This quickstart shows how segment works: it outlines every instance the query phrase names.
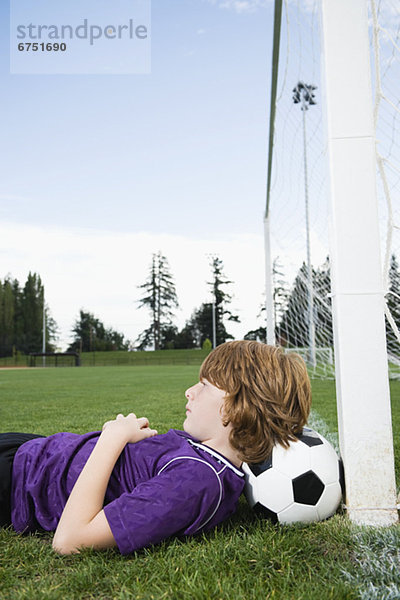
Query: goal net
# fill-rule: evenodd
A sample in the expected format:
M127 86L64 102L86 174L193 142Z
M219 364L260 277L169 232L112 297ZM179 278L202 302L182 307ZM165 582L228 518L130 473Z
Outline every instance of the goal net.
M400 97L399 92L400 70L400 7L398 2L387 0L370 0L370 29L371 61L373 77L374 99L374 121L376 133L377 185L379 203L383 267L383 281L386 305L385 309L387 345L390 377L400 377L400 203Z
M272 169L267 197L271 249L273 304L276 341L288 351L297 351L306 359L312 376L333 378L335 374L333 352L329 245L328 172L321 65L319 0L292 2L287 0L283 5L275 116L273 127ZM386 303L386 327L390 377L400 377L400 116L399 83L400 79L400 6L396 2L388 0L369 0L370 44L376 138L376 160L383 280Z

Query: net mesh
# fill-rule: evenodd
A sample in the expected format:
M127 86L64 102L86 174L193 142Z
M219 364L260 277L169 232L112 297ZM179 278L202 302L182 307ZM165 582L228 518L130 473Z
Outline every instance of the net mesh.
M382 244L383 278L386 304L385 309L389 372L392 377L400 377L400 272L399 268L400 242L400 104L399 96L400 66L400 7L398 2L370 0L370 24L371 65L373 76L374 110L374 122L376 134L377 186Z
M329 220L327 178L328 167L321 90L319 0L284 2L274 137L274 155L269 210L276 332L277 342L289 351L297 350L307 360L312 376L334 377L328 226ZM400 78L400 4L395 0L370 0L368 4L370 29L370 47L377 157L377 186L382 252L383 281L385 290L387 343L390 375L394 377L400 376L400 180L400 103L398 89ZM316 86L315 95L316 104L309 104L306 111L301 102L293 102L294 89L299 84ZM306 198L308 202L309 231L307 236ZM310 287L312 291L312 311L310 311Z

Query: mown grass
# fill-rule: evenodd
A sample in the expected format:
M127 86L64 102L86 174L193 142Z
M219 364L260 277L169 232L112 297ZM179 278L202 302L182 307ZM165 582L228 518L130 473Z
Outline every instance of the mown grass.
M263 599L288 600L355 599L360 597L362 582L357 546L358 531L340 514L326 522L306 526L278 527L257 519L242 499L237 515L213 532L186 540L171 539L156 547L142 550L124 558L116 551L98 552L86 551L75 557L58 557L51 549L51 534L20 536L9 530L0 531L0 597L6 599L93 599L208 599ZM159 432L181 427L185 404L184 389L197 379L198 367L190 365L172 366L122 367L105 367L97 369L39 369L15 371L0 371L0 403L1 431L31 431L46 435L61 430L80 432L99 429L104 421L118 413L131 411L146 415ZM314 409L326 422L333 432L336 428L336 416L334 382L313 381ZM393 416L395 431L400 431L400 382L392 383ZM396 446L396 464L399 477L400 454ZM393 528L396 544L400 541L399 528Z
M201 349L185 349L177 350L174 349L170 350L146 351L133 352L123 351L109 351L83 352L80 356L81 366L151 366L174 365L200 365L209 351ZM74 366L75 361L74 357L68 356L60 356L56 357L52 356L32 358L28 355L17 353L13 356L4 357L0 358L0 367L12 367L33 366L40 367L45 366L49 367L58 366Z

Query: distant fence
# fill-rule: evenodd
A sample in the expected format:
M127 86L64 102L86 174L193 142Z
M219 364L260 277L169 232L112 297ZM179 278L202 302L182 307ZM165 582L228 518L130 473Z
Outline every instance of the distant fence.
M106 351L75 353L33 353L26 355L17 352L12 356L0 357L0 367L50 367L75 366L77 360L80 359L80 365L85 367L104 366L145 366L188 365L199 366L208 354L208 351L200 349L176 350L170 350L146 351L136 351L132 352L124 351Z
M48 367L52 366L56 367L67 366L80 366L81 363L79 354L75 352L58 352L54 353L29 353L29 367L36 367L38 366L43 367Z
M99 352L85 352L81 354L81 366L151 366L174 365L200 365L209 352L201 349L193 349L191 350L169 350L147 351L127 352L121 351Z
M25 367L29 366L29 356L24 354L17 352L12 355L6 356L2 356L0 359L0 367Z

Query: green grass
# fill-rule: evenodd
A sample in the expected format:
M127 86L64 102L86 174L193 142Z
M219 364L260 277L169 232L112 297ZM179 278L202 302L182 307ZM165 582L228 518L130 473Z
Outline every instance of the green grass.
M0 598L5 599L126 599L235 599L314 600L371 598L384 599L383 589L389 588L388 577L400 584L397 567L388 574L377 575L372 558L365 563L370 547L374 553L390 548L388 570L397 556L400 543L399 528L391 528L392 536L384 545L371 534L354 527L340 514L326 522L306 526L278 527L257 519L242 499L237 515L214 531L185 541L173 539L153 548L143 550L124 558L116 551L98 552L86 551L75 557L58 557L51 549L51 534L20 536L9 530L0 531ZM63 430L82 432L100 428L104 421L114 417L116 413L133 411L147 416L161 434L171 427L181 428L185 405L184 390L197 379L198 365L167 366L107 367L92 369L40 369L0 371L0 422L2 431L17 430L47 434ZM315 410L332 431L336 431L336 416L334 382L314 380L313 385ZM395 381L392 385L393 419L395 432L400 432L400 383ZM367 583L380 581L377 596L369 595ZM400 477L400 447L396 444L396 476ZM366 547L360 546L360 539L364 540Z
M174 365L200 365L208 353L208 351L200 349L190 349L174 350L167 350L130 352L125 351L83 352L81 355L81 366L151 366ZM0 367L18 367L33 366L29 356L17 353L13 356L0 358ZM59 366L74 366L74 357L45 357L46 366L55 366L55 360ZM43 366L43 357L35 357L36 368Z
M136 352L126 352L120 351L110 352L82 353L81 360L83 366L121 366L125 365L132 366L140 366L185 365L200 365L209 352L201 349L173 350L142 351Z

